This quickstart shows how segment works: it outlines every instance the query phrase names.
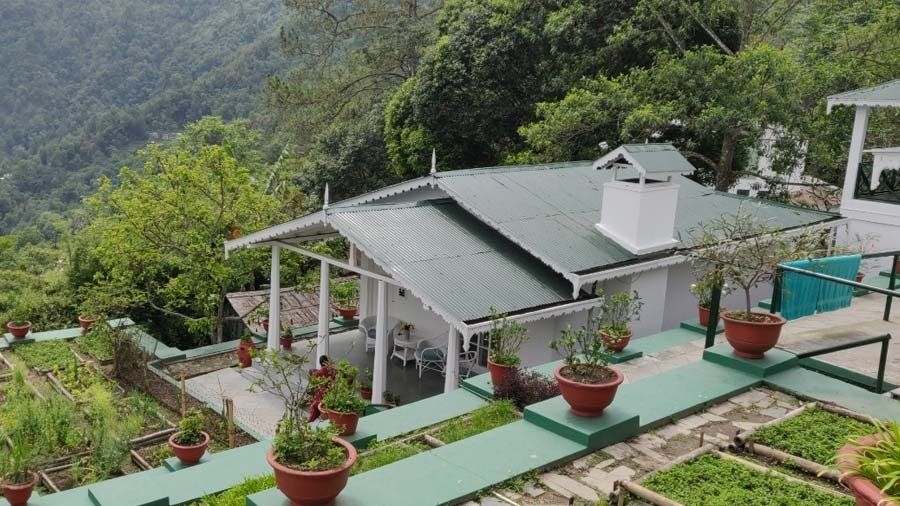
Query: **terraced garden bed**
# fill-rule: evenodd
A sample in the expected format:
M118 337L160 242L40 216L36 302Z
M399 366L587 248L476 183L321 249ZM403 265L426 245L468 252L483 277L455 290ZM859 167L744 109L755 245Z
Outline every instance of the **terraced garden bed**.
M21 345L14 348L12 354L23 362L25 366L32 370L44 373L68 367L81 362L73 351L69 343L63 340L53 340L30 343Z
M183 377L186 379L238 365L236 354L233 350L228 352L183 360L165 364L162 368L170 377L178 379Z

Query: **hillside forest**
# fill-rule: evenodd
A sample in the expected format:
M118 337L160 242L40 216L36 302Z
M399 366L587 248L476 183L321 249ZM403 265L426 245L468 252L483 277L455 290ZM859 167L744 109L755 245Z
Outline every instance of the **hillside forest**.
M224 240L318 209L326 182L335 201L428 172L433 150L440 170L598 158L622 142L671 141L699 168L697 180L724 191L743 175L755 173L757 156L765 154L782 174L802 163L806 175L841 186L853 112L841 107L826 115L825 96L900 77L900 5L890 0L196 0L187 3L174 0L6 0L0 9L0 202L0 321L29 320L37 331L73 325L79 313L130 316L168 344L190 347L225 339L226 292L258 288L269 281L266 251L247 251L225 258ZM879 111L869 120L870 143L897 144L897 111ZM287 255L282 269L285 285L306 285L318 274L314 264ZM344 245L337 241L315 244L318 250L341 256ZM778 132L774 145L759 142L766 130Z

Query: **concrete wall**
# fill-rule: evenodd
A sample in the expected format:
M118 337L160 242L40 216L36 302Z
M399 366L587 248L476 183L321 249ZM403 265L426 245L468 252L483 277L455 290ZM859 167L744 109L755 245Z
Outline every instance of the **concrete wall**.
M861 242L865 243L867 252L900 251L900 226L879 223L855 219L851 219L846 225L837 228L836 240L839 245L854 246ZM864 260L861 270L866 274L873 274L881 271L890 270L890 258ZM900 216L900 206L896 206L898 214Z

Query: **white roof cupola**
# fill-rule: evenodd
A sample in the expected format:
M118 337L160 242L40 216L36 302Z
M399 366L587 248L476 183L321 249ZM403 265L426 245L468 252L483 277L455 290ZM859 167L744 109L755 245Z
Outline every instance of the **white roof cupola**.
M695 167L670 143L656 144L629 144L623 145L595 161L592 167L596 170L613 170L613 179L604 184L600 220L595 226L599 232L634 254L641 255L675 247L679 241L673 237L678 200L678 185L672 182L673 176L693 173ZM621 173L627 176L620 178Z

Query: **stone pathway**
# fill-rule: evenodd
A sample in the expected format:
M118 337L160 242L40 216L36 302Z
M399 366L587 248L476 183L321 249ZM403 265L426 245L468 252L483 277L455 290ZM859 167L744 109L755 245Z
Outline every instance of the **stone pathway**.
M284 403L278 396L265 392L250 392L251 376L233 368L226 368L186 380L186 387L188 394L205 403L212 409L220 413L224 411L223 400L226 396L233 400L236 421L246 431L255 437L271 438L274 434L275 428L284 411Z
M779 417L800 406L802 402L787 394L764 388L755 388L699 413L682 418L672 423L588 455L561 467L536 475L534 479L517 490L504 489L495 491L516 504L563 505L573 504L584 505L602 504L613 490L615 481L626 479L636 480L674 459L701 446L701 441L729 444L738 432L752 429L765 422ZM499 504L499 498L485 497L477 501L469 502L470 506ZM644 503L631 501L630 506Z

